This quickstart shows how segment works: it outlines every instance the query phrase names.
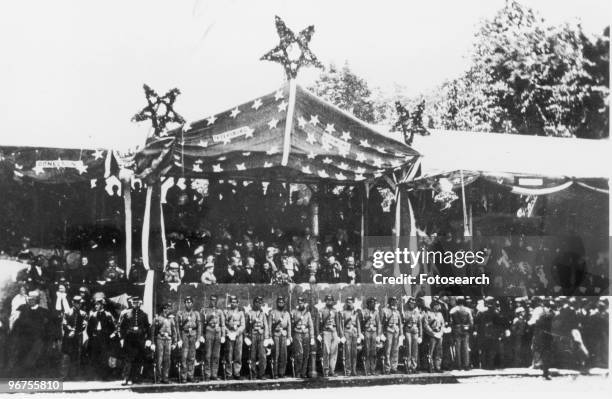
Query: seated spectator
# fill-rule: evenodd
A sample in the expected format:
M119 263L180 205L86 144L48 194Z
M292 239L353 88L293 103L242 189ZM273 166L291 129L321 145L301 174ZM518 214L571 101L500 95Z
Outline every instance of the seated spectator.
M80 265L75 269L70 270L68 276L70 282L75 285L86 284L90 284L97 280L97 274L95 268L90 264L87 256L82 256L81 259Z
M200 280L203 284L207 285L216 284L217 280L214 273L215 264L214 263L214 256L209 255L206 260L204 267L204 272L203 272Z
M281 258L283 267L289 277L292 281L296 281L296 276L300 271L300 267L299 262L295 255L293 245L288 245L285 250L283 255Z
M28 302L27 287L25 281L21 281L19 284L19 290L18 294L14 296L11 302L11 312L9 320L9 328L12 329L14 322L18 318L20 313L19 309L22 305L26 305Z
M244 284L253 284L258 282L258 275L255 270L256 266L255 258L252 256L247 256L244 267L238 275L238 282Z
M123 278L124 278L125 274L124 270L117 266L115 258L112 255L107 261L107 266L102 274L102 279L107 282L111 282L118 281Z
M130 270L129 276L129 280L134 283L144 283L146 279L147 271L144 266L142 257L137 257L134 261Z
M335 255L329 255L323 267L320 271L320 277L318 280L321 282L325 282L333 284L341 282L342 265L336 259Z
M182 275L180 267L178 263L176 262L170 262L165 272L165 282L171 284L181 283L181 275Z
M237 283L239 279L237 274L240 267L241 269L241 258L239 253L236 250L232 257L230 262L225 269L223 273L222 272L217 281L221 284L226 284Z
M194 266L192 265L186 257L181 258L181 262L184 274L182 279L183 283L196 283L200 281L200 277L203 271L204 267L204 261L203 257L200 253L196 258Z
M356 270L356 264L354 256L348 256L346 259L346 267L342 271L340 281L347 284L356 284L360 282L360 277Z

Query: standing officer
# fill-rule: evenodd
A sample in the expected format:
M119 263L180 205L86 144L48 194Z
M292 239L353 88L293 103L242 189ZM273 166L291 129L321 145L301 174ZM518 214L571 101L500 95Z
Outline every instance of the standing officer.
M226 340L225 347L226 367L225 371L227 378L235 377L235 379L239 379L242 365L242 350L244 333L246 324L244 311L239 308L238 303L238 298L233 295L229 297L229 304L230 308L225 312Z
M400 339L403 335L403 330L401 314L397 307L397 300L394 296L388 298L388 306L383 309L382 316L383 340L385 343L385 352L384 373L397 373Z
M293 335L292 337L295 374L301 378L306 378L308 370L308 361L310 354L310 347L315 345L314 335L314 326L312 320L311 315L306 306L304 297L301 294L297 299L297 307L291 312L291 324L293 328Z
M87 327L87 331L89 338L89 353L93 368L95 368L97 375L103 379L107 379L109 374L108 360L109 356L109 349L111 341L111 335L113 335L116 327L113 316L109 312L104 309L105 301L103 298L98 298L94 304L94 308L90 313Z
M346 375L357 376L357 346L361 341L363 337L361 330L360 320L358 312L354 309L354 298L350 296L346 298L344 310L341 312L342 326L342 335L345 340L343 351L345 372Z
M266 352L265 348L269 335L268 320L264 312L261 307L264 299L260 296L256 296L253 301L253 309L247 313L247 336L244 341L250 347L249 366L249 371L251 374L256 365L256 375L258 379L263 379L266 367Z
M271 311L269 316L270 334L273 341L273 353L272 351L273 367L272 374L273 378L282 378L285 376L287 361L287 347L291 342L291 317L289 312L285 308L285 299L282 295L277 298L277 309Z
M334 307L335 301L332 295L328 294L325 298L325 307L320 313L320 323L318 340L322 342L322 355L323 377L334 377L337 359L337 355L339 342L344 342L345 338L338 338L342 336L341 327L341 321L339 312Z
M121 385L132 385L135 378L139 374L141 366L145 356L145 349L151 345L150 336L150 324L147 314L141 310L142 300L136 296L132 298L132 307L123 313L119 329L120 342L125 356L125 363L123 371L124 382Z
M153 349L157 348L156 357L156 367L157 375L161 383L166 384L170 381L168 379L171 360L171 350L178 341L178 331L174 319L170 317L171 304L167 303L162 306L162 310L161 314L157 315L152 325L151 335L155 341ZM189 345L185 343L185 348Z
M491 369L495 368L495 360L498 354L501 361L503 352L502 347L502 339L506 326L505 321L497 308L495 299L490 297L485 300L486 310L482 311L477 314L476 320L478 341L480 346L482 367L486 369Z
M423 335L422 316L421 311L416 306L416 301L414 297L409 297L407 304L407 309L404 315L404 324L403 328L405 336L405 346L407 361L407 372L414 373L418 369L419 349L419 344L421 344Z
M456 301L457 305L450 310L450 318L454 344L455 348L456 364L457 369L463 369L468 370L470 367L470 350L469 341L474 324L471 309L465 306L465 299L462 297L457 297Z
M81 364L82 347L83 339L83 332L85 332L87 327L87 314L82 310L83 300L79 295L73 297L72 306L63 316L62 325L63 332L62 347L63 358L62 361L62 377L67 378L79 372Z
M209 296L209 307L202 310L202 319L204 327L205 342L204 376L205 380L216 380L218 376L221 345L225 342L225 321L224 312L217 307L217 295L214 294Z
M194 382L194 370L196 354L196 350L199 348L202 337L201 317L199 313L193 309L193 301L191 296L186 296L184 300L185 310L177 312L177 326L180 337L178 343L179 348L181 348L181 377L182 381L190 382Z
M364 334L364 347L363 351L364 361L364 366L366 375L375 374L376 370L376 348L382 334L382 326L379 313L376 307L376 299L370 296L366 301L366 308L362 313L363 320L362 322Z
M428 350L427 354L428 368L429 372L437 371L437 372L441 371L443 338L445 322L443 314L441 310L442 308L441 304L436 300L434 300L431 305L431 310L427 312L423 321L423 327L427 336Z

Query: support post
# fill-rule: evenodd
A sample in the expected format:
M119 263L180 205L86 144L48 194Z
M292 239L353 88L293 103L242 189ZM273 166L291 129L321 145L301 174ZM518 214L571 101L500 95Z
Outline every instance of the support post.
M132 216L131 193L131 184L128 180L128 182L123 182L123 190L122 190L124 202L124 210L125 224L124 222L125 238L124 242L125 244L125 264L126 276L129 277L129 275L132 263Z

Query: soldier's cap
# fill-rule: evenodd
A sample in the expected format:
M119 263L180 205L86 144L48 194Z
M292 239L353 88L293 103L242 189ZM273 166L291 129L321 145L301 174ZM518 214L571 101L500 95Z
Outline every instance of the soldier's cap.
M98 303L105 304L105 299L101 297L97 298L94 301L94 303Z
M332 300L333 302L334 298L333 295L329 294L328 293L325 297L325 301Z
M437 305L441 306L441 302L440 301L436 299L437 300L432 300L431 304L430 306L432 307L436 305Z
M76 295L71 299L75 302L81 302L85 301L83 299L80 295Z
M407 303L416 303L416 299L414 297L410 296L409 298L408 296Z
M131 299L132 302L139 302L143 300L138 296L132 296Z
M172 304L170 302L166 302L168 303L164 303L162 306L162 309L170 309L172 308Z
M388 303L395 302L397 302L397 298L394 296L390 296L388 299Z
M281 301L285 302L286 301L285 297L281 295L282 296L278 296L277 298L277 302Z
M238 300L237 296L235 295L230 295L228 298L230 302L233 302Z
M303 295L299 295L298 297L297 295L297 302L305 302L305 297Z
M209 297L209 300L217 300L218 298L219 297L215 294L211 294Z
M255 302L263 302L263 297L259 296L255 296L253 300Z
M346 298L347 303L349 301L354 302L354 297L350 296L349 296L347 297Z
M517 314L521 313L525 313L525 309L522 307L518 307L515 309L515 313Z
M368 297L366 300L367 304L368 303L376 302L376 298L372 297Z
M169 266L167 266L171 269L175 269L179 268L179 264L176 262L170 262Z
M184 302L193 302L193 300L191 296L187 296L184 298Z

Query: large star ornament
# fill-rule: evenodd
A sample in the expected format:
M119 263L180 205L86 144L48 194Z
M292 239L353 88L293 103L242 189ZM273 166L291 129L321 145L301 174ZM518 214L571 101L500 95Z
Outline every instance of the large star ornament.
M132 117L132 121L137 122L151 120L154 136L162 136L166 134L166 126L170 123L175 123L182 124L186 122L183 117L173 110L173 105L181 91L176 88L172 89L162 96L160 96L152 89L148 85L144 84L143 86L145 93L147 104L141 111Z
M280 38L280 43L273 49L261 57L261 60L266 60L280 63L285 70L287 80L295 79L300 68L311 65L320 68L324 67L312 52L308 46L314 31L314 26L310 26L301 31L297 36L285 24L280 17L276 16L275 21L278 34Z

